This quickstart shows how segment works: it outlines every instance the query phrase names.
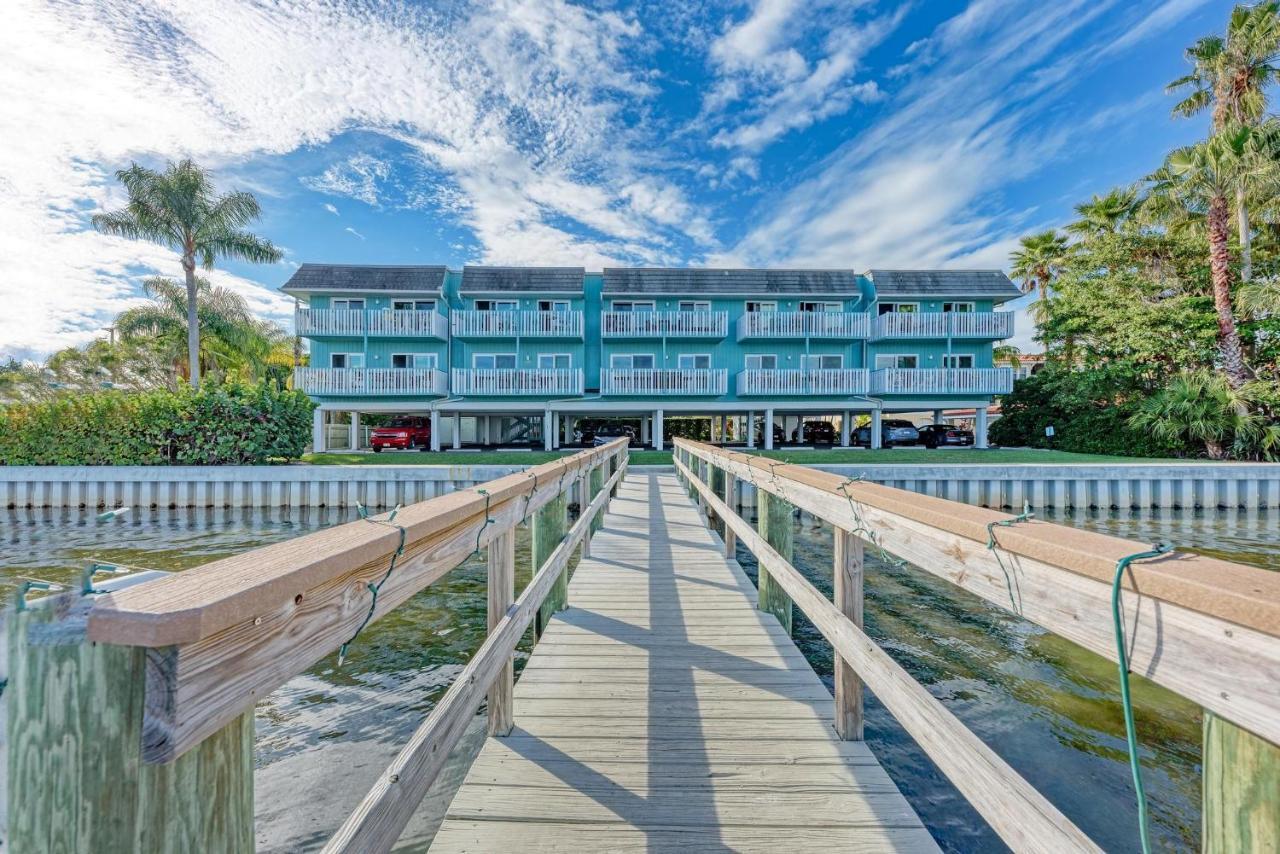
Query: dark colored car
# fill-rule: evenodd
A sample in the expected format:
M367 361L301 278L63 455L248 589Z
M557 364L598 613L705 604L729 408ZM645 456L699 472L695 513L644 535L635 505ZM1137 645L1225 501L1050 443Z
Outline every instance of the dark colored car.
M417 448L423 451L430 450L431 434L430 419L425 417L404 416L395 418L387 425L374 428L371 433L370 442L374 452L381 452L384 448L405 449Z
M974 442L974 435L972 431L945 425L927 425L919 428L920 442L927 448L936 448L944 446L972 446Z
M784 443L786 439L785 430L776 420L773 425L773 444L775 447ZM763 446L764 440L764 423L762 419L757 425L755 438L757 445Z
M627 424L606 423L600 425L595 428L591 442L593 446L599 447L619 438L628 438L633 444L635 440L635 430Z
M916 444L921 437L915 425L908 421L899 419L883 419L881 423L881 447L891 447L895 445L909 445ZM858 446L870 447L871 428L869 424L857 429L853 438L853 443Z
M803 421L803 442L817 444L835 444L837 436L834 426L828 421ZM792 435L792 441L801 441L800 429L796 429Z

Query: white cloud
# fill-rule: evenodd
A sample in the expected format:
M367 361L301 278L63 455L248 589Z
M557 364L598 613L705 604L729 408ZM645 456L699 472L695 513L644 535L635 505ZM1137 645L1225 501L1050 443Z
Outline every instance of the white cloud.
M358 231L352 227L348 226L344 230L352 235L362 241L366 240L365 236Z
M325 203L323 206L326 211L336 216L339 215L339 211L336 206L331 203Z
M391 163L365 153L359 153L325 169L320 175L303 177L300 181L309 189L333 195L348 196L371 206L379 205L379 186L387 181L391 173ZM337 213L335 206L327 205L332 213Z

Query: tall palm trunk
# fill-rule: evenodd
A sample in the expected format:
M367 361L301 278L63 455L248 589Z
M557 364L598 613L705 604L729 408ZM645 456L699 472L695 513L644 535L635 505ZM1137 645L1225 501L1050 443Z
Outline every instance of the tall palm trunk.
M1218 338L1224 373L1232 388L1240 388L1248 379L1248 374L1244 361L1241 343L1235 323L1232 302L1229 245L1229 223L1230 215L1227 197L1215 194L1210 204L1207 217L1207 224L1209 235L1211 271L1215 306L1218 317Z
M1241 277L1242 283L1248 283L1252 277L1251 242L1251 225L1243 187L1239 187L1236 192L1237 224L1238 228L1241 258Z
M195 272L195 260L193 255L187 254L183 256L182 265L184 270L187 295L187 342L190 382L193 388L198 388L200 383L199 346L199 336L197 294L197 288Z

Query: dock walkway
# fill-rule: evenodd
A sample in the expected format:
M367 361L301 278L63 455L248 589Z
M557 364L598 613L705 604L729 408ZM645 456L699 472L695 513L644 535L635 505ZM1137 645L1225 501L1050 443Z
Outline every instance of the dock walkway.
M755 609L755 588L704 523L696 506L673 474L629 474L569 584L569 608L556 615L540 640L515 689L516 728L507 738L489 738L453 801L431 851L881 850L938 851L920 820L864 743L838 740L832 726L832 697L774 617Z

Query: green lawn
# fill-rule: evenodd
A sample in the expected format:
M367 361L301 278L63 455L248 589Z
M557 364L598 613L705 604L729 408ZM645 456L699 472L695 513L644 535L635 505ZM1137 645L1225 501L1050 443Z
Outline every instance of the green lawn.
M1168 462L1163 460L1025 449L968 449L934 450L909 448L905 449L852 449L755 451L765 457L801 464L913 464L968 463L976 464ZM568 450L556 452L535 451L465 452L444 451L437 453L408 452L360 453L329 453L306 455L302 462L320 465L536 465L576 451ZM671 451L631 450L630 463L637 465L671 465Z

